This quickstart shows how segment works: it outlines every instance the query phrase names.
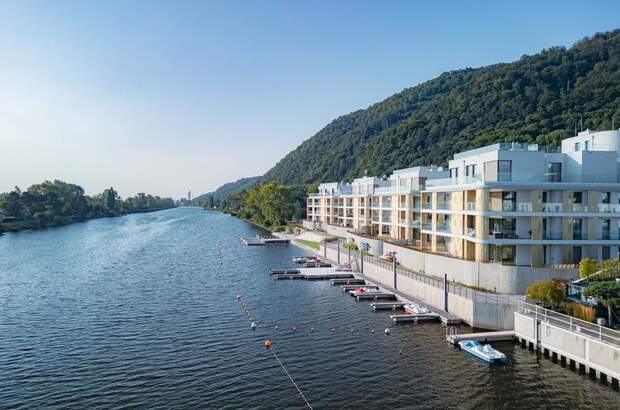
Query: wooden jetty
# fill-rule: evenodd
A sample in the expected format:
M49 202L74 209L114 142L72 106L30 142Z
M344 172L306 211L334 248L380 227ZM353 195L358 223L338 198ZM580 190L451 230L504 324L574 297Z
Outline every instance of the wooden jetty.
M408 322L431 321L436 321L440 320L440 315L433 313L426 313L424 314L418 314L416 315L408 314L390 315L391 319L396 323Z
M261 236L257 235L254 237L240 237L241 241L248 246L262 246L270 244L289 243L290 241L289 239L274 237L276 236Z
M352 292L351 295L355 297L357 301L366 300L392 299L396 299L396 296L392 293L383 292L379 293L363 293L358 295L354 295Z
M445 336L448 342L454 345L458 345L458 341L471 340L482 342L501 341L507 341L515 339L515 331L493 331L491 332L485 332L462 334L449 334Z
M354 285L358 286L363 285L367 282L363 279L357 278L350 278L348 279L332 279L331 282L332 285Z
M391 310L402 309L403 307L406 303L404 302L374 302L370 304L370 305L373 310Z
M272 275L287 274L299 274L301 270L297 269L271 269L270 272Z
M297 273L293 273L287 274L289 273L285 273L281 274L275 275L272 277L276 280L293 279L306 279L306 276L302 274Z

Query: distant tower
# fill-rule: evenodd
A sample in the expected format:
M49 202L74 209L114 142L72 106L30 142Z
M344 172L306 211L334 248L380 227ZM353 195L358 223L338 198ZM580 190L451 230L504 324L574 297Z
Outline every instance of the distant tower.
M187 194L187 200L190 201L192 200L192 194L190 189Z

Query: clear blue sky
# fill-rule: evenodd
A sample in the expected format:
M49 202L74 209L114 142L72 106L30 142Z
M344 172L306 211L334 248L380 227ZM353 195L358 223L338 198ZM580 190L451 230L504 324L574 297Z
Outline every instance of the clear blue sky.
M27 186L45 179L61 179L82 185L88 193L97 193L112 184L124 196L142 191L179 197L190 189L196 194L207 192L230 180L264 173L283 156L336 117L377 102L402 89L434 77L447 70L511 61L551 46L568 46L585 36L620 27L620 1L465 1L443 2L389 1L385 2L339 1L166 1L0 1L0 192Z

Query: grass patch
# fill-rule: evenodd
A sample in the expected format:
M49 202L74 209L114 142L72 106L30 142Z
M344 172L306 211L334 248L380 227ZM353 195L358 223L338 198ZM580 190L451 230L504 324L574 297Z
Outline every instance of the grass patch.
M316 250L320 250L320 244L319 242L301 239L296 239L295 241L301 244L309 247Z

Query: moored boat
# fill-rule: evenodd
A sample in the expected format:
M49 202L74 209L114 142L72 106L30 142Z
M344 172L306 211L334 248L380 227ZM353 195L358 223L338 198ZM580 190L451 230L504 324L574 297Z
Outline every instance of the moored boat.
M412 315L417 315L428 314L432 312L428 309L418 304L414 303L408 303L403 306L404 311Z
M507 359L506 355L499 351L495 349L489 344L482 345L480 342L471 340L465 340L463 341L459 341L459 345L462 350L475 356L489 363L504 361Z
M363 294L368 294L381 293L381 291L375 287L359 287L350 292L353 296L357 296Z

